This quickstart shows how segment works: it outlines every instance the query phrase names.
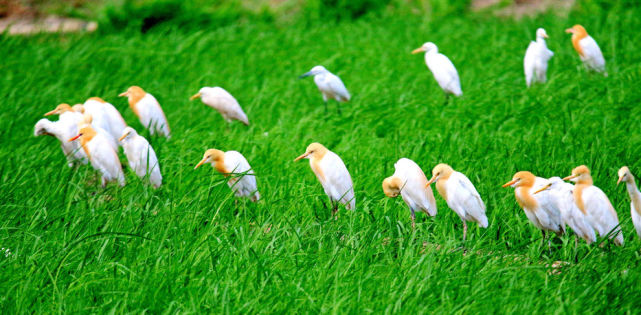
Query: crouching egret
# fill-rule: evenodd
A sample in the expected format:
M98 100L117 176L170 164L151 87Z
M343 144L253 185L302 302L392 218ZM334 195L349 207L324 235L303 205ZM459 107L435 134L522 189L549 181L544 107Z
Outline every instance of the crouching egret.
M458 73L455 67L448 57L438 52L437 46L431 42L426 42L420 47L412 51L412 54L415 54L425 52L424 58L427 66L432 73L437 82L443 91L445 92L446 98L451 94L457 96L461 96L462 92Z
M638 189L636 185L634 177L627 166L623 166L618 172L619 177L617 185L623 181L626 183L627 190L631 201L630 208L631 206L631 216L633 224L636 230L638 236L641 238L641 193Z
M466 221L477 222L480 227L487 228L488 224L488 220L486 214L486 208L479 194L469 179L462 173L454 171L452 167L446 164L439 164L432 169L432 178L425 184L428 186L435 181L437 190L441 196L446 201L448 205L459 217L463 223L463 240L466 240L467 226Z
M237 120L248 126L250 124L246 115L236 99L228 92L222 88L218 87L203 87L194 95L190 97L190 101L199 97L203 103L213 108L219 112L227 122L231 123L233 120Z
M531 41L526 51L524 59L524 70L527 87L530 87L533 82L545 83L547 80L547 76L548 60L555 54L547 47L545 39L549 37L543 28L538 28L536 32L536 41Z
M345 165L340 157L319 143L311 143L307 148L304 154L297 157L294 162L304 158L310 160L310 167L320 182L332 205L332 215L335 215L338 209L338 203L343 204L347 210L355 210L355 200L352 179Z
M123 149L128 161L130 168L135 171L137 176L142 179L148 176L150 182L154 188L158 188L162 183L162 177L158 160L154 150L146 139L138 134L133 128L128 127L124 129L123 134L119 139L122 144Z
M193 168L196 169L205 163L209 163L221 174L229 178L228 185L234 192L236 197L249 197L251 201L256 202L261 198L257 188L257 183L254 172L248 162L242 154L236 151L229 151L225 152L215 149L207 149L201 161Z
M34 129L34 136L48 135L53 136L60 141L62 150L68 162L68 166L71 167L76 163L87 164L87 157L85 153L77 142L69 142L67 140L77 134L77 127L76 123L63 120L60 120L52 122L47 119L43 118L36 123Z
M101 173L101 183L104 188L109 181L117 181L120 186L125 186L125 178L117 154L110 145L109 142L105 136L97 132L89 125L85 125L80 128L78 134L67 141L73 141L80 139L81 146L88 157L94 169L95 169Z
M572 33L571 39L574 48L577 52L586 69L602 73L607 76L605 61L600 48L597 43L587 32L583 26L577 24L570 28L566 29L566 33Z
M318 88L322 94L326 113L327 111L327 103L330 98L338 102L348 102L351 97L343 82L340 78L329 71L321 65L316 65L308 72L302 74L299 78L304 78L308 76L314 76L314 81ZM340 115L340 105L337 105L337 110Z
M148 128L151 135L153 135L157 133L167 138L170 138L170 130L168 121L160 105L154 96L146 92L141 88L137 86L132 86L127 89L128 90L118 95L121 97L128 97L128 102L130 107L139 119L144 128Z
M401 158L394 164L395 170L393 175L384 179L382 184L385 195L391 198L396 198L399 194L410 209L411 213L412 228L415 228L415 211L421 211L425 213L429 216L435 216L437 213L437 208L434 196L431 188L428 184L427 178L419 166L412 160L405 158Z
M563 178L563 180L570 180L576 183L573 192L574 199L575 203L580 210L587 215L587 217L591 224L597 231L601 237L609 236L610 239L614 239L615 245L624 246L624 239L619 224L617 213L608 198L602 190L593 185L593 180L591 176L590 171L585 164L572 169L572 175Z

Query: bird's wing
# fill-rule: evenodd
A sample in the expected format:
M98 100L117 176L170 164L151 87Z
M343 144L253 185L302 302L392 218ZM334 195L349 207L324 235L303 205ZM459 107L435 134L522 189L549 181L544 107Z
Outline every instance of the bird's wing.
M90 148L91 159L92 165L94 165L104 174L111 179L117 179L124 177L119 159L116 152L108 143L108 141L102 134L97 134L90 142L91 147Z
M461 94L460 82L457 70L448 57L442 54L438 53L431 56L426 59L427 64L437 82L441 88L447 92L457 95Z
M395 165L396 170L395 175L402 179L404 186L401 192L404 199L408 199L415 205L432 216L436 215L437 211L435 200L430 187L425 187L428 181L425 175L419 166L414 162L408 159L400 159Z
M340 200L346 204L353 204L354 197L353 184L351 177L344 163L340 157L331 151L328 151L320 162L326 179L326 184L332 195L331 197L336 200Z
M228 93L226 94L229 96L218 97L218 101L220 108L217 108L228 117L234 119L238 120L246 124L249 123L246 115L236 99Z
M524 59L524 71L526 78L526 82L528 86L529 86L532 81L535 61L536 49L536 43L533 41L531 41L526 51Z
M247 160L245 159L243 155L236 151L229 151L225 153L225 167L229 172L233 173L232 178L236 179L233 184L236 191L242 196L248 197L252 193L257 190L256 179L253 171Z
M107 116L110 125L110 129L114 137L120 137L123 131L127 126L121 114L112 104L108 103L102 103L103 109Z
M641 238L641 216L635 206L633 202L631 202L631 216L633 224L636 230L638 236Z
M602 190L595 186L589 186L584 189L582 194L586 212L592 218L592 222L600 225L603 229L600 231L601 237L613 230L619 223L617 214L610 202L608 198Z
M330 88L333 92L335 95L340 97L342 101L349 101L350 97L350 95L344 84L340 78L337 76L332 74L327 76L328 83Z
M486 208L479 194L474 186L468 178L463 173L455 172L450 176L454 176L450 180L454 179L456 184L459 188L457 194L459 194L461 206L465 208L467 215L472 217L476 221L480 223L486 223L483 225L487 225L487 219L485 213Z
M600 48L596 42L591 36L584 37L579 43L580 44L584 54L583 58L591 63L591 66L595 68L595 70L604 70L605 65L605 61L602 52Z

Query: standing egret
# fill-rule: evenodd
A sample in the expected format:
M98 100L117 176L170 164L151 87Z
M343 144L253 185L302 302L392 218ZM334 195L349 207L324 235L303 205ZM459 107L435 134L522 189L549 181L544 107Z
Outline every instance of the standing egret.
M351 97L342 80L337 76L333 74L321 65L316 65L308 72L302 74L299 78L304 78L308 76L314 76L314 81L322 95L325 107L325 112L327 112L327 103L330 98L338 102L348 102ZM337 110L340 115L340 105L337 103Z
M636 185L634 177L627 166L623 166L618 172L619 177L617 185L623 181L625 181L628 193L631 200L631 217L638 236L641 238L641 193L638 189Z
M113 139L117 139L121 136L126 124L123 118L115 107L98 97L91 97L79 106L75 106L77 111L79 111L85 114L90 114L93 120L92 125L100 127L109 133Z
M132 86L118 96L122 97L127 96L130 107L139 119L144 128L148 128L151 135L157 133L168 138L170 137L170 130L168 121L160 105L154 96L146 92L141 88L137 86Z
M419 210L424 212L429 216L435 216L437 213L437 208L434 196L431 188L427 183L427 178L419 166L412 160L405 158L401 158L394 164L395 170L393 175L384 179L382 184L385 195L391 198L395 198L400 194L411 211L412 228L415 228L415 211Z
M576 183L573 192L575 203L580 210L586 214L591 224L598 232L601 237L608 236L613 239L616 245L623 246L624 242L623 235L619 226L619 220L616 212L608 198L602 190L593 185L593 180L591 176L590 171L585 165L581 165L572 170L572 175L563 178L563 180L570 180Z
M81 116L81 120L77 122L78 130L84 126L89 125L99 134L103 135L107 141L114 151L118 152L119 145L117 138L114 139L110 133L106 130L100 126L94 124L92 115L87 113Z
M162 183L162 177L158 160L154 150L145 138L141 136L131 127L124 128L123 135L118 139L122 144L123 149L128 161L130 168L135 171L137 176L142 179L148 176L150 182L154 188L158 188Z
M545 83L547 80L547 76L548 60L555 54L547 47L545 39L549 37L543 28L538 28L536 32L536 41L531 41L526 51L524 59L524 70L527 87L530 87L533 82Z
M237 120L248 126L250 124L246 115L236 99L228 92L222 88L218 87L202 87L198 93L190 97L190 101L200 97L203 103L217 110L227 122L231 123L233 120Z
M457 96L461 96L462 92L458 73L455 67L448 57L438 52L437 46L431 42L426 42L420 47L412 51L412 54L415 54L425 52L424 58L427 66L433 75L439 85L445 93L447 102L450 94Z
M589 244L596 242L596 234L585 213L584 213L576 206L573 194L574 186L565 182L559 177L553 177L548 179L548 183L533 194L537 194L545 190L549 191L549 197L561 212L562 221L570 227L575 232L577 236L583 239ZM575 244L578 244L578 239L575 237Z
M73 141L80 139L81 146L88 157L94 169L95 169L101 173L101 179L102 187L106 186L107 182L113 181L117 181L121 187L125 185L125 180L121 165L117 154L109 144L107 138L103 135L97 132L89 125L85 125L79 129L78 134L67 141Z
M452 167L446 164L439 164L432 169L432 177L425 185L429 186L435 181L437 190L441 196L446 201L448 205L459 217L463 223L463 240L466 240L467 228L467 221L473 222L477 222L480 227L487 228L488 224L488 220L486 214L486 208L479 194L469 179L463 174L452 169Z
M236 151L229 151L225 152L215 149L207 149L201 161L193 168L196 169L205 163L209 163L220 173L226 177L230 177L228 181L228 185L234 192L236 197L249 197L251 201L256 202L261 198L257 188L257 183L254 172L248 162L242 154Z
M565 231L565 227L562 221L561 214L558 208L550 200L549 191L543 190L536 194L532 194L548 183L545 179L538 177L527 171L520 171L515 174L512 180L503 185L504 188L510 186L515 188L515 196L518 203L534 226L541 230L543 235L543 241L545 241L547 231L553 232L561 236ZM549 240L547 245L550 246Z
M351 210L355 210L355 200L352 179L345 165L340 157L319 143L311 143L307 148L305 153L296 158L294 162L299 160L305 158L310 160L310 167L320 182L332 205L332 215L335 215L338 209L338 203L344 204L346 209Z
M570 28L566 29L566 33L573 33L571 38L573 46L579 55L581 60L587 69L602 73L606 76L608 75L606 71L605 60L601 51L597 43L587 32L583 26L577 24Z
M77 162L84 164L88 164L87 156L80 146L77 142L72 142L66 141L71 137L77 134L77 125L76 123L64 120L60 120L52 122L47 119L43 118L36 123L34 129L34 136L47 135L53 136L60 141L62 150L68 162L68 166L71 167Z

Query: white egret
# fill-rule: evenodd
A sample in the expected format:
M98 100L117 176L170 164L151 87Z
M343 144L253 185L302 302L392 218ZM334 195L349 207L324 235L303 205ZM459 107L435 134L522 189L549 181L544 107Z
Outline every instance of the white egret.
M137 86L132 86L118 96L122 97L126 96L128 99L129 106L139 119L144 128L148 128L151 135L153 135L157 133L167 138L170 138L170 130L168 121L160 105L154 96L146 92L141 88Z
M623 181L626 183L627 190L631 201L630 208L631 206L631 216L633 224L636 230L638 236L641 238L641 193L638 189L636 185L635 179L627 166L623 166L618 172L619 177L617 185Z
M437 46L431 42L426 42L420 47L412 51L412 54L415 54L425 52L424 56L426 65L432 73L437 82L443 91L445 92L446 98L451 94L457 96L461 96L462 92L458 73L455 67L448 57L438 52Z
M219 112L227 122L231 123L233 120L237 120L248 126L250 124L246 115L236 99L228 92L222 88L218 87L202 87L198 93L190 97L190 101L200 97L203 103L213 108Z
M243 155L236 151L229 151L225 152L215 149L207 149L201 161L193 168L196 169L205 163L209 163L221 174L229 178L228 185L234 192L236 197L248 197L251 201L256 202L261 198L257 187L257 183L254 172L250 165Z
M81 126L77 135L67 141L74 141L79 139L82 147L86 155L88 156L92 166L95 169L101 173L101 183L104 188L109 181L117 181L120 186L125 186L125 180L121 165L117 154L109 144L107 138L103 135L96 132L90 125Z
M302 74L299 78L304 78L308 76L314 76L314 81L318 88L322 94L326 113L327 111L327 104L328 100L332 99L338 102L348 102L351 97L343 82L340 78L329 71L321 65L316 65L308 72ZM340 105L337 104L338 113L340 114Z
M92 115L93 120L92 124L101 128L108 132L114 140L117 139L121 136L124 129L127 125L118 110L111 104L98 97L91 97L79 108L83 113Z
M34 129L34 136L47 135L53 136L60 141L62 150L68 162L68 166L72 168L75 163L87 164L88 161L85 153L77 142L72 142L66 141L71 137L75 136L77 133L77 124L69 121L61 120L52 122L47 119L43 118L36 123Z
M128 165L136 174L139 178L143 179L147 176L154 188L160 187L162 183L162 177L158 160L154 150L146 139L138 134L133 128L129 127L124 129L123 134L119 139L122 144L123 149L128 161Z
M530 87L533 82L545 83L547 79L548 60L555 54L547 47L545 39L549 37L543 28L538 28L536 32L536 41L531 41L526 51L524 59L524 70L527 88Z
M587 69L602 73L606 76L608 75L606 71L605 60L601 50L597 43L587 32L583 26L577 24L570 28L566 29L566 33L572 33L572 43L574 48L578 53L581 60Z

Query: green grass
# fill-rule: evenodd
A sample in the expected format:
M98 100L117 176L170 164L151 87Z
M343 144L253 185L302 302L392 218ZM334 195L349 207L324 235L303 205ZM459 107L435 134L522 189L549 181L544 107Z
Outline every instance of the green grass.
M0 258L0 307L4 313L108 312L317 313L361 313L365 312L442 313L508 312L529 313L600 313L613 310L635 314L639 309L641 243L634 234L626 191L616 185L616 170L625 164L641 176L641 139L639 135L641 58L638 46L639 12L631 10L617 14L577 16L568 20L551 15L517 22L475 16L428 22L418 17L368 18L341 24L281 27L250 23L191 33L165 27L146 34L74 35L45 35L26 38L0 37L0 215L0 247L11 248L11 256ZM115 104L130 125L141 131L141 125L119 94L135 83L157 96L174 131L171 140L149 138L160 159L165 184L158 191L144 185L127 169L127 186L102 189L91 167L68 168L55 138L33 137L33 124L60 102L77 103L98 95ZM574 247L574 235L555 240L551 254L541 243L540 234L517 206L512 189L499 188L518 170L529 170L542 177L569 175L572 168L583 163L591 168L596 184L609 195L621 219L626 244L624 248ZM438 162L447 162L470 178L487 204L490 227L484 231L472 225L465 245L461 241L462 227L457 217L437 195L439 214L433 219L419 213L416 231L410 230L409 211L400 198L391 200L382 194L381 181L393 173L393 162L402 157L412 158L428 173ZM314 140L322 143L342 157L354 179L357 211L341 210L339 221L332 220L321 188L306 162L291 162ZM223 178L208 167L192 169L207 148L241 151L256 171L262 200L256 204L235 201ZM427 41L434 41L459 69L464 95L444 108L442 94L421 58L408 52ZM548 84L526 90L521 66L525 49L538 26L544 26L551 37L547 44L556 54L551 61ZM319 63L341 76L354 99L343 107L343 116L324 113L321 97L311 80L297 80L297 76ZM251 127L235 123L229 130L220 115L199 102L189 102L187 98L203 86L222 86L236 96L250 118ZM564 28L582 22L602 47L608 63L609 78L584 72ZM569 263L556 271L549 266L558 260Z

